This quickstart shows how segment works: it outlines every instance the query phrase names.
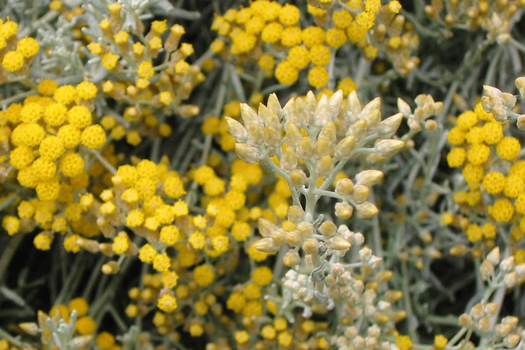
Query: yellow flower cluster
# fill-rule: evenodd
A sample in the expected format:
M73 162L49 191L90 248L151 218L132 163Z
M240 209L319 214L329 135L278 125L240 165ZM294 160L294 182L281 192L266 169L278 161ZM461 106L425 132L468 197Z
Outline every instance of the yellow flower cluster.
M24 74L31 63L34 56L38 54L40 46L38 42L33 38L29 37L25 37L19 40L17 37L18 28L18 24L8 18L7 20L0 19L0 60L1 64L0 73L0 84L10 80L6 75L6 72L20 74Z
M211 44L210 49L228 61L236 57L238 65L243 65L248 61L256 62L267 78L274 76L280 84L291 85L297 81L301 70L308 69L308 80L311 86L318 88L325 87L330 80L328 67L335 58L335 52L349 42L354 44L363 50L365 57L370 60L375 59L379 51L384 52L400 73L407 74L419 64L418 58L410 57L410 52L418 47L418 37L410 32L403 34L405 21L403 16L397 15L402 7L397 0L382 6L380 1L372 0L362 1L351 1L343 7L334 10L331 18L327 18L329 9L318 9L310 5L308 7L316 20L317 24L301 28L301 10L292 4L281 5L276 1L260 0L251 3L249 7L238 10L230 9L223 15L215 18L211 28L221 36ZM353 90L347 88L346 94Z
M97 93L97 87L92 83L85 81L76 86L66 85L57 88L57 82L43 79L37 88L43 95L33 95L26 98L22 104L12 103L7 110L0 112L0 122L2 130L2 141L8 144L10 148L9 157L3 157L2 163L13 170L12 174L20 186L33 190L37 193L33 199L20 202L18 206L18 216L5 216L3 222L3 227L12 235L20 231L29 232L37 225L46 231L35 236L35 244L39 249L46 250L50 248L54 232L67 233L69 223L90 237L99 233L95 223L89 217L86 206L81 205L76 191L85 190L89 184L90 176L99 177L104 175L105 168L98 162L95 153L106 144L106 133L100 125L96 124L92 112L93 100ZM113 147L108 147L103 152L108 160L112 158Z
M467 213L475 214L488 221L483 225L479 226L465 218L456 221L459 226L464 229L468 239L474 243L484 239L494 240L496 233L496 225L513 222L515 218L520 217L525 213L525 161L518 159L521 149L520 141L514 137L505 135L506 125L494 119L493 115L484 111L482 106L478 103L474 110L466 111L457 117L456 126L450 130L447 137L449 144L453 146L447 155L447 163L451 168L462 168L462 174L468 186L468 191L459 191L455 193L454 199L463 209ZM514 227L511 235L517 242L521 239L525 230L525 222L523 218L520 225ZM453 216L443 215L442 222L446 224L451 224L455 221Z

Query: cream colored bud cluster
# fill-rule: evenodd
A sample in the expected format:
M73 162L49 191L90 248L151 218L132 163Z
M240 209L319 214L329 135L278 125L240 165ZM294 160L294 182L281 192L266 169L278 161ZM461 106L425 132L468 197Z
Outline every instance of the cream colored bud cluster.
M370 194L371 187L380 182L383 178L383 173L378 170L366 170L359 173L355 177L355 184L352 180L345 178L337 181L335 189L335 193L341 197L342 201L335 204L335 215L342 219L349 219L352 215L355 206L359 218L371 218L377 215L379 211L373 203L366 201Z
M413 112L409 104L400 98L398 98L397 103L398 109L407 120L407 124L412 132L420 132L424 126L429 131L433 131L437 129L437 125L436 121L429 119L430 117L440 115L443 108L443 102L435 102L431 95L420 94L415 99L416 107Z
M483 85L485 97L484 95L481 99L481 103L484 110L488 113L492 113L495 119L501 122L506 121L510 117L520 118L517 114L512 111L515 107L517 102L517 98L515 95L505 92L500 91L498 88L487 85Z
M500 43L504 43L508 40L511 29L511 19L516 12L523 6L523 2L516 0L507 0L504 2L496 2L492 3L487 1L471 2L466 2L450 0L437 0L428 5L424 8L426 15L432 20L443 23L450 28L455 26L465 28L472 31L481 27L488 32L486 36L493 41L496 40Z
M241 104L241 113L244 125L231 118L227 118L229 129L236 142L236 153L246 162L265 161L266 157L278 156L280 168L291 178L293 186L300 188L305 185L312 173L325 177L330 176L337 162L348 160L359 152L367 153L381 159L399 151L404 145L403 141L391 139L402 120L398 115L381 121L380 104L379 97L362 108L355 91L350 94L347 101L343 104L343 94L340 90L329 98L325 95L318 101L313 93L309 92L304 98L292 98L282 109L274 93L269 97L267 107L261 104L257 113L247 104ZM361 147L375 139L375 148L370 148L363 152ZM299 162L305 163L310 173L307 177Z
M493 327L491 319L497 315L499 311L499 303L492 302L488 303L479 303L473 306L468 314L466 313L459 316L459 325L463 327L473 329L477 332L485 335L491 338L490 343L503 343L506 348L515 348L520 343L521 339L517 326L519 321L518 317L512 316L505 317Z
M340 225L339 227L330 221L326 221L316 227L314 224L305 221L305 213L299 206L290 206L288 212L288 219L297 225L293 231L286 231L278 227L268 220L263 218L259 219L259 230L263 238L254 244L255 249L268 253L274 253L278 251L280 247L286 244L292 247L285 255L283 259L284 264L289 267L298 265L302 262L298 251L301 249L305 255L311 261L311 256L325 253L329 255L337 252L343 255L353 244L360 245L364 242L364 236L360 233L354 233L345 225Z
M379 350L389 350L393 347L391 343L379 339L381 335L381 328L376 325L372 325L366 329L366 331L362 335L356 326L351 326L346 328L343 335L336 337L335 343L339 350L358 350L362 349Z
M480 273L483 280L490 281L494 284L499 284L503 285L507 288L512 288L516 286L521 279L525 278L525 263L517 265L514 256L510 256L502 260L501 259L499 247L496 247L490 252L480 266ZM500 269L496 272L496 268Z

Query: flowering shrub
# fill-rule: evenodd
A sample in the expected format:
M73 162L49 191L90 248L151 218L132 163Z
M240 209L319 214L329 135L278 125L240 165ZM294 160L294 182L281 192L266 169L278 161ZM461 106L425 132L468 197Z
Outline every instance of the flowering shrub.
M184 2L165 0L20 1L3 2L0 14L0 350L31 349L75 350L190 349L265 349L415 350L522 349L525 343L523 283L525 279L525 113L525 65L524 1L273 0Z

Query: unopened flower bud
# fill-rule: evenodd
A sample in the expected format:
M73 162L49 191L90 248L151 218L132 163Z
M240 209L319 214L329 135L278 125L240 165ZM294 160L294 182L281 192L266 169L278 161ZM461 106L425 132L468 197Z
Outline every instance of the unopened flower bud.
M484 260L480 267L480 273L483 280L487 281L494 273L494 267L492 264L489 260Z
M269 254L276 253L279 248L273 241L273 239L269 238L264 238L254 243L253 247L258 250Z
M335 204L335 215L339 218L345 220L350 219L353 213L353 207L347 202L340 202Z
M335 191L338 195L345 196L350 196L352 192L354 187L354 183L349 179L341 179L337 181Z
M516 286L518 279L517 273L515 271L508 273L504 278L504 282L506 287L509 288Z
M111 261L107 263L103 265L102 264L101 270L104 274L108 275L112 274L116 274L119 270L119 266L117 262L115 261Z
M467 247L463 244L458 244L460 245L452 246L454 247L450 248L449 253L454 256L464 256L468 251Z
M230 133L235 140L240 143L244 143L247 142L248 138L248 134L244 126L234 119L229 117L224 118L226 119L229 130Z
M378 183L383 179L384 175L382 171L376 170L366 170L357 174L355 177L357 184L363 185L369 187L371 187Z
M264 218L260 218L258 221L258 227L261 235L266 238L271 237L272 233L278 229L272 222Z
M297 226L297 229L302 237L306 238L311 237L312 237L315 232L315 229L313 225L312 224L305 221L302 221L304 222L300 222Z
M329 238L335 235L337 230L337 227L333 222L329 221L325 221L320 225L319 230L326 238Z
M294 148L299 144L303 137L298 127L294 124L290 122L288 123L287 123L285 127L286 133L286 138L288 145Z
M296 251L292 250L289 250L285 255L283 258L283 262L285 266L290 267L296 266L296 265L300 264L301 260L301 259L299 255Z
M494 302L489 302L491 303L486 304L484 308L484 312L488 315L491 316L495 315L498 310L498 303Z
M500 269L505 272L509 272L513 270L515 266L515 260L514 256L509 256L502 261L500 265Z
M356 245L361 245L363 244L365 239L364 240L364 235L362 233L358 232L359 233L355 233L353 237L353 241L352 243Z
M404 146L405 144L403 141L399 140L389 139L385 139L387 140L382 140L376 143L375 148L375 149L380 156L385 157L396 153L401 150Z
M358 203L361 203L365 201L369 196L370 192L370 189L366 186L358 184L354 187L351 197Z
M363 218L370 218L375 217L378 213L379 211L375 205L369 202L363 202L356 207L358 217Z
M370 248L366 247L365 247L359 250L359 256L361 261L365 262L369 260L372 255L372 252Z
M394 135L399 127L403 119L403 113L398 113L380 122L377 132L379 136L386 137L390 137Z
M327 245L330 249L337 250L346 250L350 248L351 244L341 236L337 235L332 237L327 241Z
M436 130L437 128L437 122L434 120L428 120L425 122L425 126L427 130L431 132Z
M334 163L332 157L328 155L326 155L319 160L317 164L317 170L318 174L324 177L328 177L333 171L334 167Z
M286 235L286 243L294 247L299 246L301 245L302 241L303 240L298 231L294 230L295 231L287 232Z
M471 325L472 320L471 316L468 316L470 315L463 313L465 314L461 314L458 321L458 324L463 327L467 327Z
M309 137L303 137L303 138L299 143L297 147L297 157L298 157L303 160L310 158L313 154L314 153L314 149L311 141Z
M280 160L280 165L282 169L286 172L289 172L293 170L297 167L297 159L295 151L290 147L288 146L284 146L282 152L282 154Z
M506 348L515 348L518 344L520 342L521 338L519 335L515 334L511 334L504 338L503 342Z
M259 155L256 149L244 143L236 143L235 146L235 150L240 159L244 161L246 163L251 164L255 163L258 159Z
M305 185L307 181L307 179L306 175L303 170L297 169L291 171L290 176L290 181L293 186L297 188L299 188Z
M490 328L490 319L487 317L483 317L478 323L478 329L483 332L487 332Z
M317 240L313 238L308 238L303 242L302 247L303 251L307 254L317 254L319 249L319 244Z
M495 247L487 256L487 260L491 262L494 265L498 265L500 261L500 249L499 247Z
M512 327L510 325L506 324L498 324L497 326L496 324L495 330L498 337L505 337L512 329Z
M20 323L18 326L26 333L30 335L34 335L38 334L39 329L38 324L37 324L33 322L23 322L25 323Z

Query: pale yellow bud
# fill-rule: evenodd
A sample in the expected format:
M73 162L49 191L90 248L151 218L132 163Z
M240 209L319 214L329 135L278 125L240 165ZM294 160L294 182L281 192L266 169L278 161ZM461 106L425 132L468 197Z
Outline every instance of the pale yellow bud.
M258 250L269 254L276 253L279 248L273 241L271 238L264 238L254 243L253 247Z
M390 290L392 291L388 291L385 295L385 299L390 302L393 303L398 301L402 298L403 294L401 291L397 290Z
M286 235L286 243L294 247L302 245L301 244L303 239L302 238L297 230L293 230L295 231L287 232Z
M328 155L326 155L319 160L317 164L317 173L323 177L327 177L333 172L334 168L334 163L332 158Z
M253 145L254 146L261 146L264 140L264 133L262 127L258 124L253 123L248 125L249 144Z
M490 328L490 319L487 317L483 317L478 323L478 329L483 332L487 332Z
M264 143L269 147L278 147L279 143L280 143L281 139L279 134L275 128L271 126L266 126L263 130L263 135Z
M406 117L410 116L412 113L412 111L410 105L406 102L400 98L398 98L397 101L398 110Z
M363 185L369 187L370 187L378 183L382 180L384 176L383 172L382 172L378 170L366 170L357 174L355 177L356 180L358 185Z
M303 138L299 143L297 147L297 155L300 159L304 160L309 158L313 156L314 150L312 143L309 137L303 137Z
M102 264L101 270L104 274L108 275L112 274L116 274L119 270L119 266L117 262L115 261L111 261L107 263L103 265Z
M325 221L320 225L318 229L321 233L321 234L327 238L329 238L335 235L337 231L337 227L333 222L329 221Z
M305 185L307 180L306 174L302 170L298 169L296 169L290 172L290 181L293 186L299 188Z
M365 201L368 197L370 193L370 189L366 186L358 184L353 188L353 191L351 195L351 196L357 203L361 203Z
M37 324L33 322L23 322L25 323L20 323L19 326L24 332L30 335L34 335L38 334L39 329L38 324Z
M373 204L369 202L365 202L360 204L356 207L358 217L363 218L370 218L375 217L378 213L379 212L376 206Z
M450 254L454 256L464 256L468 251L467 247L463 244L458 244L460 245L453 246L449 251Z
M401 150L404 146L405 143L400 140L389 139L385 140L382 140L376 143L375 148L375 149L380 156L385 157L396 153Z
M257 124L261 125L262 121L256 112L249 105L245 103L241 103L240 106L242 120L243 118L244 125Z
M324 157L322 156L330 155L331 150L331 146L328 140L324 138L319 138L316 142L314 150L315 155L318 159Z
M280 165L282 169L286 172L290 172L293 170L297 167L297 159L295 151L290 147L288 146L284 146L280 160Z
M236 143L235 145L235 149L236 153L239 157L242 160L246 163L251 164L255 163L258 160L259 156L257 149L244 143Z
M292 267L300 264L301 263L301 259L299 255L296 251L292 250L289 250L285 255L283 258L283 262L285 266L290 267Z
M350 248L351 244L341 236L337 235L332 237L327 241L327 245L330 249L337 250L346 250Z
M289 122L285 126L287 142L290 146L295 148L299 143L302 139L303 137L298 127L294 124Z
M247 142L248 138L248 134L245 128L239 122L232 118L228 117L224 118L226 119L230 133L234 139L238 142L243 143Z
M303 221L304 219L305 213L303 209L298 206L293 205L288 208L288 220L296 224Z
M277 230L272 232L271 237L270 237L274 243L275 244L280 247L280 246L284 244L286 239L286 233L284 230L280 229Z
M497 336L501 337L505 337L512 329L512 328L510 325L506 324L498 324L495 329Z
M500 261L501 258L500 253L500 249L499 247L495 247L487 256L487 260L488 260L494 265L498 265Z
M364 119L359 119L349 127L349 128L346 135L349 136L354 136L356 140L361 140L365 135L366 137L367 121Z
M302 222L301 222L297 225L297 229L302 237L306 238L311 237L312 237L315 232L315 228L312 224L305 221Z
M337 133L336 127L333 121L329 121L321 130L318 137L320 139L326 139L329 145L333 146L335 144L336 138L336 131Z
M93 335L81 335L83 336L78 336L73 338L70 343L69 343L71 347L76 348L85 348L93 339Z
M403 119L403 113L398 113L380 122L379 126L377 131L380 136L385 137L390 137L394 135L398 129Z
M355 146L356 141L356 137L352 135L349 135L343 139L337 144L335 148L334 157L338 158L339 159L349 159L351 156Z
M274 231L278 230L277 226L276 226L270 221L264 218L259 218L258 223L258 227L261 235L266 238L271 236Z
M490 261L488 260L484 260L482 264L480 266L480 273L483 280L487 281L494 273L494 267Z
M491 316L495 315L499 308L498 303L494 302L493 302L486 304L484 308L484 312L488 315Z
M337 181L335 191L338 195L343 196L348 196L352 194L354 186L354 183L349 179L344 178L346 179L341 179Z
M313 255L318 253L319 248L319 244L317 240L313 238L308 238L303 242L302 247L303 251L307 254L311 254Z
M520 77L516 78L515 82L515 86L519 89L525 88L525 76Z
M425 122L425 126L427 130L431 132L436 130L437 128L437 122L433 120L428 120Z
M509 288L515 287L518 281L518 276L516 272L514 271L509 273L504 277L504 282L506 287Z
M465 314L461 314L458 321L458 324L463 327L467 327L471 324L472 320L471 316L468 316L470 315L463 313Z
M347 202L340 202L335 204L335 215L339 218L345 220L350 219L353 213L353 207Z
M506 348L515 348L518 344L520 342L521 338L519 335L515 334L511 334L504 338L503 342Z

